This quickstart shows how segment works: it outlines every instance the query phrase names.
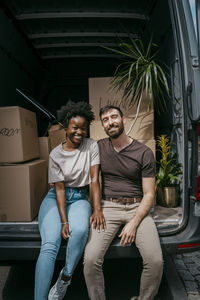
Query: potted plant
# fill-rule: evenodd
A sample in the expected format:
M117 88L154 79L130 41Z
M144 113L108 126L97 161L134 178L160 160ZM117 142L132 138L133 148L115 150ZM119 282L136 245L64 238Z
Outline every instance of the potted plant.
M158 112L167 110L166 101L166 96L169 96L169 89L167 81L167 75L164 70L163 63L158 61L157 57L159 50L158 45L152 42L152 37L146 47L141 39L130 39L130 43L123 42L119 44L119 48L115 49L106 47L103 47L115 53L120 55L123 61L117 68L110 84L111 89L116 89L116 91L123 90L122 102L123 106L129 108L136 104L136 116L127 134L129 134L132 129L139 114L141 101L144 94L145 94L148 104L149 109L151 108L154 101L154 107Z
M182 164L177 162L177 155L174 153L172 156L171 149L170 140L167 135L161 134L163 135L158 136L157 140L158 150L161 154L161 158L157 163L159 167L156 176L156 182L157 200L160 205L167 207L176 207L178 204L178 192L179 188L178 181L181 182L181 178L178 176L182 174Z

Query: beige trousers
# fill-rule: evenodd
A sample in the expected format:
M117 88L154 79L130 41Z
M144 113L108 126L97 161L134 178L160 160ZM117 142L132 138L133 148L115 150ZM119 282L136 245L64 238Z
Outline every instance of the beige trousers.
M91 228L88 242L85 249L84 262L84 274L87 286L89 297L92 300L105 300L104 275L103 277L102 266L104 260L104 256L109 246L122 224L126 224L134 217L138 204L120 204L102 200L102 209L106 222L106 227L105 231L98 232L92 228ZM143 220L138 227L135 240L135 243L143 259L143 269L141 277L139 300L152 300L157 293L162 276L163 268L163 261L161 248L157 230L152 217L148 215ZM124 277L127 274L120 274Z

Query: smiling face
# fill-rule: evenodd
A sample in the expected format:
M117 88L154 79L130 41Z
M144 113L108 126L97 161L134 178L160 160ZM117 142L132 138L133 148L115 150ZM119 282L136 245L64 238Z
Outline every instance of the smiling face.
M76 116L71 118L68 124L68 127L64 130L66 130L67 143L69 147L74 148L78 148L81 143L83 140L87 135L87 122L85 118L80 116Z
M101 119L102 125L105 131L108 136L114 139L118 138L124 131L124 118L120 116L120 114L118 110L116 109L111 109L106 112L105 112L101 115Z

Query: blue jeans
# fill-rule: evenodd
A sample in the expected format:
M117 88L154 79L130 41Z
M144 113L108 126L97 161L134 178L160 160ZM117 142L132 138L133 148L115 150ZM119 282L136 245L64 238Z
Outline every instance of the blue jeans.
M47 299L54 270L55 261L59 250L62 238L61 233L62 225L56 201L56 194L54 188L52 188L45 197L41 205L38 218L39 224L39 228L42 240L40 254L36 265L35 280L35 300L45 300ZM89 226L89 219L91 215L91 206L88 200L88 196L86 191L82 189L72 188L66 188L66 210L69 226L70 237L68 240L66 250L66 260L64 270L64 275L71 276L84 250L84 248L88 238Z

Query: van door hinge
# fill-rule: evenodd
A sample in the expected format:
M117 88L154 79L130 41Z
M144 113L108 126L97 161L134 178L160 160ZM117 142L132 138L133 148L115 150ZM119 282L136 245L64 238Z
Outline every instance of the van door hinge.
M193 139L193 133L192 129L189 129L188 132L188 139L189 141L193 141L194 137Z
M192 66L195 67L199 67L199 58L197 57L192 57Z

